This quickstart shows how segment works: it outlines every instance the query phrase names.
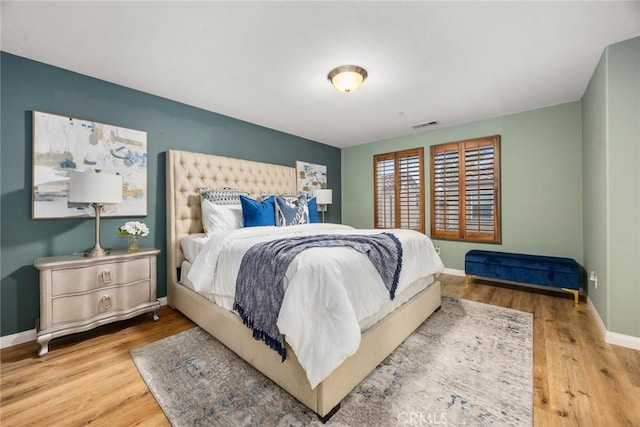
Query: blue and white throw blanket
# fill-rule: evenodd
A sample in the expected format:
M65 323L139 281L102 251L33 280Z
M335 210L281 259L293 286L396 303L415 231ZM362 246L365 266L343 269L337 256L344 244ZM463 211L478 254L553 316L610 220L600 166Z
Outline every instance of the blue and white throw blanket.
M399 238L390 233L380 233L367 235L345 235L323 234L312 236L303 236L276 240L255 244L245 254L241 262L236 283L234 308L240 315L245 325L252 329L254 338L263 341L280 355L284 361L286 357L284 338L278 329L277 322L284 296L284 279L286 271L296 255L307 249L321 247L348 247L367 255L369 259L380 275L389 293L390 299L394 299L402 267L403 251Z

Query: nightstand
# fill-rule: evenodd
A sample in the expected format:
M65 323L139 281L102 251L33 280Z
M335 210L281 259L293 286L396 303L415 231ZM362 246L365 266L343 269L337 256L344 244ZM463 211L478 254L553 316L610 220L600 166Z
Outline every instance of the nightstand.
M108 255L100 257L85 257L81 255L46 257L36 259L33 266L40 271L40 316L37 326L37 341L40 345L39 356L44 356L48 351L48 345L51 339L70 334L89 330L101 325L130 318L146 312L153 312L153 319L157 321L160 304L156 297L156 257L160 250L148 248L131 254L124 251L113 251Z

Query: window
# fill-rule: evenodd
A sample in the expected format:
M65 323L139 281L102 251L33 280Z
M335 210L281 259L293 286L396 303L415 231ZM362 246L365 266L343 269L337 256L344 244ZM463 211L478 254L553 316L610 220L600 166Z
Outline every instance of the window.
M435 239L460 240L476 242L493 243L501 243L500 200L500 135L438 145L430 146L431 170L431 237Z
M374 156L374 224L375 228L401 228L412 229L424 233L424 173L423 148L417 148L397 152L382 154Z

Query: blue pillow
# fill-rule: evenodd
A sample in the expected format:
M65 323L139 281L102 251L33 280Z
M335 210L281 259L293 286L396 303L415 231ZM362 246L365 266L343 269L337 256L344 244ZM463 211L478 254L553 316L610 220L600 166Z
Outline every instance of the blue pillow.
M274 197L270 197L260 202L245 196L241 195L240 200L242 208L243 223L245 227L262 226L272 226L276 225L275 212L275 201Z
M312 223L320 223L320 219L318 214L316 198L314 197L312 198L307 200L308 209L309 213L309 222Z
M276 226L286 226L302 224L309 224L309 211L306 196L303 195L296 198L287 200L286 198L280 196L276 196Z

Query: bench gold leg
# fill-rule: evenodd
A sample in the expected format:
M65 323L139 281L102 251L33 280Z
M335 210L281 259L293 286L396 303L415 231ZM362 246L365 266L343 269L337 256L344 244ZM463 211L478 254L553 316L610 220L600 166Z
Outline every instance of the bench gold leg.
M578 305L579 303L579 291L577 290L565 288L561 288L563 289L561 290L570 293L572 293L574 296L574 301L575 305Z
M473 275L468 274L466 275L465 276L465 284L464 288L466 289L469 286L470 282L476 277Z

